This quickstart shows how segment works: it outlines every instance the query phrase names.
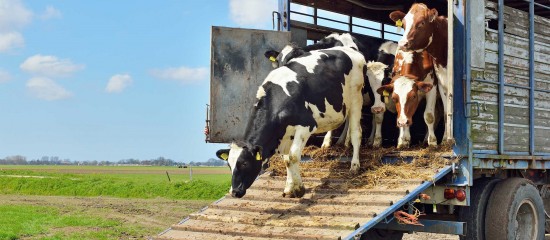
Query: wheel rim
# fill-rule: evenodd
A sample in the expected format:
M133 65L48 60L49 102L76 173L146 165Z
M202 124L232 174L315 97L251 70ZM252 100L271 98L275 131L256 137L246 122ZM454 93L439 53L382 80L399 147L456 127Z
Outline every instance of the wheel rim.
M531 200L525 199L520 204L518 209L516 213L515 222L515 226L516 238L517 240L526 239L537 239L537 231L539 223L538 222L538 217L536 209L534 204Z

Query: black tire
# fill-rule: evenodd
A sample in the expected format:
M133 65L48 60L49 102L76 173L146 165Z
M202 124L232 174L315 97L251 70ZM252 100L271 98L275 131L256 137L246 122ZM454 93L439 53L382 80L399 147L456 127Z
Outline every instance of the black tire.
M544 228L545 224L544 207L543 202L538 190L532 183L525 179L521 178L510 178L497 183L488 202L486 211L485 232L486 239L497 240L520 239L529 239L540 240L544 239Z
M485 216L487 203L492 192L495 186L501 179L489 178L482 178L474 181L474 184L470 190L470 207L462 207L459 212L459 218L461 222L466 222L466 236L460 236L460 240L482 240L486 239L485 236L484 225L485 227Z
M360 239L363 240L401 240L403 237L404 232L388 230L380 229L370 229L362 235Z

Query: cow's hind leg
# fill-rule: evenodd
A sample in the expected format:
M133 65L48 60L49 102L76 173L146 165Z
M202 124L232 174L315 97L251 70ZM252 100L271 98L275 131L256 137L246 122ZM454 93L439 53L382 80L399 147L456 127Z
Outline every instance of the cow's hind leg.
M310 132L308 127L297 126L296 128L294 139L292 143L288 157L285 157L284 159L287 169L287 179L285 188L283 193L283 197L298 198L302 197L305 193L305 189L301 177L299 164L301 159L302 149L313 132Z
M362 95L359 88L358 94L351 95L353 100L350 108L348 118L349 116L349 121L350 127L348 132L350 137L353 148L353 154L352 158L350 171L354 173L358 172L360 167L359 156L359 152L362 132L360 123L362 106Z
M447 101L448 89L445 85L447 81L440 81L440 84L438 84L438 87L441 98L443 105L444 113L444 117L445 129L443 137L443 141L452 142L453 140L451 132L452 131L451 126L449 114L450 108Z
M323 144L322 142L321 148L327 148L331 147L332 143L332 131L328 131L325 135L324 139L323 140Z

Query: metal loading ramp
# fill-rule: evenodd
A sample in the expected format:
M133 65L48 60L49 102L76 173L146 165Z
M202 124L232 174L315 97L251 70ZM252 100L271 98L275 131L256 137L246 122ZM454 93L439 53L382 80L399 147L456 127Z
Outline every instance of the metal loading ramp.
M434 173L433 181L425 181L421 179L380 179L379 184L372 188L364 189L350 189L345 185L346 181L342 179L329 178L329 175L334 174L334 170L320 168L302 169L303 180L306 188L306 194L301 198L283 198L282 194L286 178L281 176L272 176L269 172L261 175L247 192L243 198L239 199L227 195L199 212L193 214L159 235L153 239L292 239L350 239L358 233L371 228L384 219L389 220L394 212L407 203L416 199L419 194L430 186L436 181L451 171L451 167L447 166Z

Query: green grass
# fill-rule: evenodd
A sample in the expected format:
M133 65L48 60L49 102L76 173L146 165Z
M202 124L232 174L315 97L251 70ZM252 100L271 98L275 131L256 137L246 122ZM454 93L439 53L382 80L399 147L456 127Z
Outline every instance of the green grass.
M110 220L77 214L67 214L61 213L58 209L51 207L20 205L0 205L0 239L17 239L25 237L31 237L41 239L111 239L119 237L121 231L131 233L134 235L139 235L139 229L135 229L123 226L121 222L114 220Z
M161 197L171 199L200 200L207 200L216 199L224 195L229 189L231 176L226 168L193 168L193 181L189 180L188 169L179 169L172 167L135 167L59 166L0 166L0 183L0 194L48 195L53 196L107 196L127 198L150 198ZM169 182L166 174L167 170L170 174L171 181ZM27 176L25 177L12 177L15 176Z

